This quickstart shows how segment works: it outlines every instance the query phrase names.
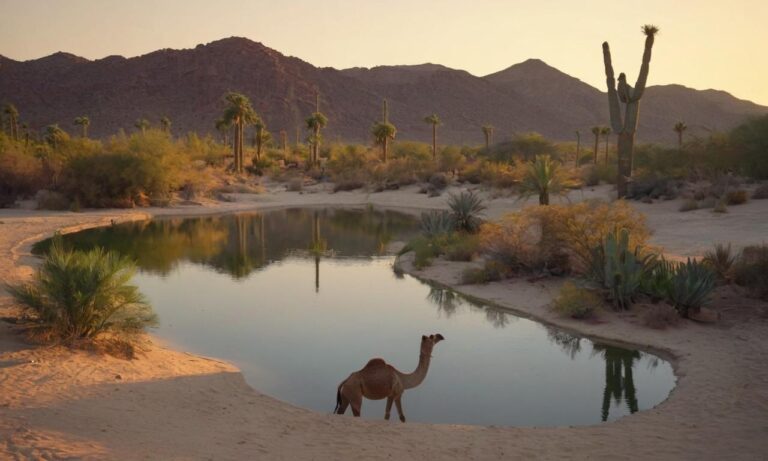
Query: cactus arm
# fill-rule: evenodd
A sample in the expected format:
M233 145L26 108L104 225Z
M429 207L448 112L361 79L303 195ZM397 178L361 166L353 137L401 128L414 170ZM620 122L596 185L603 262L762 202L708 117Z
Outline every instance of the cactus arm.
M607 87L609 102L609 110L612 128L615 133L619 133L623 131L623 125L620 110L619 100L616 88L616 82L612 65L609 43L605 42L602 44Z
M646 85L648 75L652 49L654 42L654 34L648 34L646 38L641 67L632 97L632 101L638 101L643 95Z

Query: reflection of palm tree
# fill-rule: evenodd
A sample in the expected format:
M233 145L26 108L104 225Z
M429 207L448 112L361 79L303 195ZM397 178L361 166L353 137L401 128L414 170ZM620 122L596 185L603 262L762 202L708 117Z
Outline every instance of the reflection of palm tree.
M638 411L638 405L633 378L633 370L634 362L640 358L640 351L634 351L606 345L594 344L592 349L597 353L601 353L605 361L605 383L601 416L603 421L607 421L609 414L611 397L613 397L616 403L620 403L622 399L626 401L630 413L634 413Z
M451 290L439 288L440 287L430 287L430 290L427 299L433 303L438 307L438 312L444 313L447 319L451 317L462 303L461 298L457 296L457 294Z
M509 316L505 313L499 310L494 309L487 307L485 308L486 318L495 328L504 328L509 322Z
M568 355L572 361L581 349L581 338L559 330L547 328L547 332L548 338L562 349Z

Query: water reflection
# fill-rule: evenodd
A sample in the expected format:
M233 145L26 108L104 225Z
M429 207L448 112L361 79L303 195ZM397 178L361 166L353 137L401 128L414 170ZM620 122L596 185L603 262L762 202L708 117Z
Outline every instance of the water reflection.
M632 414L638 411L638 404L633 375L633 369L636 361L640 359L640 352L606 345L594 344L593 349L594 353L603 355L605 363L605 385L603 393L603 402L601 410L601 418L603 422L608 420L612 397L617 405L623 402L627 405L628 410Z

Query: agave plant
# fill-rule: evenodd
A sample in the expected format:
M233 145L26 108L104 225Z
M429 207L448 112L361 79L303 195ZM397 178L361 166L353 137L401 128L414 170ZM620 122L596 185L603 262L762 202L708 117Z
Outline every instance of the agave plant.
M539 205L549 205L550 201L550 194L554 194L559 195L564 193L567 188L576 185L566 177L564 172L560 167L560 163L551 159L549 155L537 155L534 161L526 163L526 172L519 186L519 190L522 199L526 199L533 195L539 195Z
M33 311L41 324L63 340L91 339L106 331L136 331L153 324L156 318L138 288L128 283L136 271L132 261L112 252L107 252L100 248L85 252L65 250L59 238L55 239L44 262L31 283L6 287L11 295L19 302Z
M634 301L635 297L639 291L648 269L653 263L653 255L641 257L637 247L634 251L630 251L629 232L626 228L609 233L606 237L601 247L593 252L592 276L597 281L607 290L615 308L620 309L627 309Z
M706 252L703 261L706 264L715 272L720 280L728 281L729 279L732 267L736 259L733 253L730 245L716 244L713 250Z
M421 229L423 234L428 237L433 237L438 235L447 234L453 231L455 227L455 224L452 215L446 211L433 211L429 212L421 213Z
M705 264L689 258L686 263L680 264L672 279L670 288L668 293L668 297L683 318L688 318L690 312L698 312L702 306L708 302L711 293L715 287L715 273Z
M641 285L641 291L656 300L666 298L671 288L673 279L679 266L676 262L667 260L663 257L657 258L650 256Z
M452 217L456 230L471 232L476 232L482 222L481 217L486 207L480 197L472 191L464 191L458 195L450 194L448 204L451 210Z

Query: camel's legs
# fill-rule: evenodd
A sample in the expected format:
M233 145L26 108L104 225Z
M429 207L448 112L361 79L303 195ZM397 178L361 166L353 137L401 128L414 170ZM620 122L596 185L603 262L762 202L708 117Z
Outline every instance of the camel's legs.
M388 396L387 399L385 413L385 420L389 420L390 418L391 409L393 401L393 396Z
M346 411L349 404L349 401L342 393L341 398L341 403L336 413L337 414L343 415Z
M358 395L350 399L350 403L353 415L356 417L360 416L362 401L362 395Z
M405 422L406 420L402 408L401 399L401 395L400 395L395 398L395 402L396 406L401 422Z

